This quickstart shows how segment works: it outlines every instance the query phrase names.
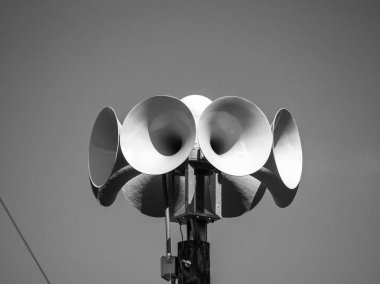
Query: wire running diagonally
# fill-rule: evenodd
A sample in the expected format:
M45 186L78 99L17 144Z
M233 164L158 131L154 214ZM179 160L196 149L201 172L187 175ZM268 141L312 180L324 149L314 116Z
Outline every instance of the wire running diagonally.
M51 282L50 282L38 261L32 251L26 240L22 234L16 223L5 204L1 197L0 196L0 201L7 214L11 221L18 233L25 245L33 259L38 267L44 278L48 284L51 284Z

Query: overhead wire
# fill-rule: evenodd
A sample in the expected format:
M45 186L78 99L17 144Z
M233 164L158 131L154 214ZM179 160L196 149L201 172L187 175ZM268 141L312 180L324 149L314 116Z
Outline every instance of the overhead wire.
M16 223L1 197L0 196L0 201L7 214L16 230L24 243L29 252L44 278L48 284L52 284L51 283L47 277L47 276L43 270L37 259L33 253L25 238L24 237Z

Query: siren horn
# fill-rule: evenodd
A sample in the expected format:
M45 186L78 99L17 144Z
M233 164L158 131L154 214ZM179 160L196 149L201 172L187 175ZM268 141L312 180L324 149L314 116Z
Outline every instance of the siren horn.
M89 156L88 163L90 183L95 197L101 205L108 206L113 203L122 186L132 178L139 174L141 174L128 165L121 152L119 141L119 131L121 126L113 109L109 107L105 107L98 115L93 126L89 147Z
M208 98L204 96L193 94L195 95L190 95L183 98L181 100L190 110L194 118L195 124L197 128L197 126L201 115L208 105L212 103L212 101ZM195 148L199 148L198 137L196 136Z
M196 133L195 123L191 112L185 104L176 98L168 96L156 96L147 99L136 105L128 114L124 121L122 126L120 139L121 149L126 159L131 166L137 170L146 174L157 175L169 172L181 165L188 157L194 145Z
M257 205L265 193L266 188L263 184L253 177L249 175L243 176L242 177L229 175L222 173L220 181L221 182L222 198L222 205L221 215L228 218L237 217L247 212ZM209 98L199 95L190 95L181 99L188 107L192 113L197 127L200 117L203 112L212 102ZM196 147L198 142L196 138Z
M124 195L131 205L137 209L143 214L153 217L165 217L165 206L163 194L162 180L162 175L155 175L141 174L132 179L122 187ZM173 182L174 182L173 186L169 181L168 196L168 200L171 213L175 212L180 205L184 204L185 188L184 180L181 179L180 176L175 176Z
M261 200L266 190L266 186L255 178L249 175L243 176L234 176L221 173L222 206L221 215L228 218L237 217L242 215L253 209Z
M251 102L243 98L230 96L232 97L223 97L214 101L205 109L200 118L197 130L200 147L204 155L211 164L219 170L227 174L237 176L243 176L251 174L261 168L267 160L271 150L273 138L269 122L261 109Z
M301 177L302 171L302 163L303 163L301 142L298 129L295 121L290 112L285 109L279 109L272 124L273 135L274 139L270 156L264 167L251 175L265 184L273 197L276 204L280 207L286 207L292 202L297 192Z

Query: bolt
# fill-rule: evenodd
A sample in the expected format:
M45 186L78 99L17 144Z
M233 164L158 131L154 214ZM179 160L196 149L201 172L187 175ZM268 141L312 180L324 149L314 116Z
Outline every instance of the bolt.
M191 262L192 261L188 260L181 259L181 262L184 263L185 267L189 268L191 266Z

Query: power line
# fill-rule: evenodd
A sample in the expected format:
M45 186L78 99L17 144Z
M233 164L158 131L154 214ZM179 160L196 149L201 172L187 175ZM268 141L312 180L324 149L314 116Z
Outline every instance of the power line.
M32 251L26 240L22 234L16 223L10 213L6 206L1 197L0 196L0 201L10 219L11 220L19 235L23 241L28 250L43 276L48 284L51 284L51 282L50 282L38 261Z

